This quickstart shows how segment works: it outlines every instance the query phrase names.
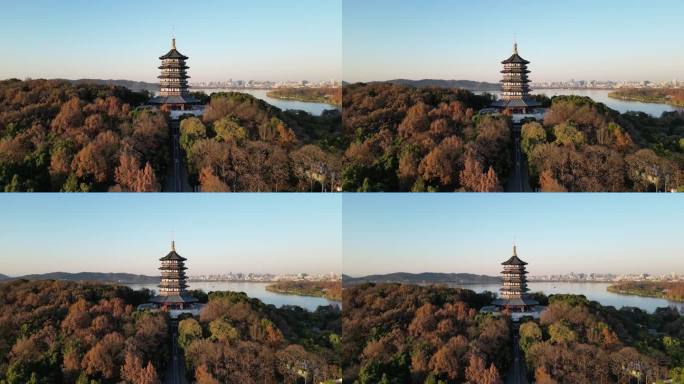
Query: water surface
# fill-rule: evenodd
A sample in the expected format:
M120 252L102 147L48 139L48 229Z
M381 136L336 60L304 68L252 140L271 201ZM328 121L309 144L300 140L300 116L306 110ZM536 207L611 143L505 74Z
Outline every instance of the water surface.
M243 292L252 298L256 298L267 304L271 304L277 307L285 305L295 305L306 309L310 311L315 311L318 306L324 306L332 304L341 306L340 302L334 301L319 297L313 297L294 295L288 295L271 292L266 290L266 286L270 283L248 282L187 282L190 290L198 289L208 293L212 291L226 291ZM156 291L159 289L156 284L128 284L128 286L135 290L145 288Z
M677 308L684 313L684 303L670 301L665 299L616 294L605 290L611 283L590 283L568 282L530 282L528 285L531 292L542 292L547 295L554 294L573 294L584 295L590 300L596 301L605 306L613 306L617 308L626 307L637 307L641 309L653 313L656 308L672 306ZM502 286L499 284L487 284L455 285L449 286L465 288L478 292L489 291L497 293Z
M684 109L675 107L667 104L646 103L637 101L628 101L611 98L607 95L613 90L572 89L534 89L531 94L543 94L549 97L564 95L568 95L587 96L597 102L601 102L610 108L616 110L621 113L632 111L643 112L655 117L660 117L663 112L669 112L677 110L684 111ZM497 96L502 92L488 92Z
M249 94L266 102L282 110L302 110L314 115L319 116L326 110L338 109L336 106L324 103L312 102L306 102L294 100L286 100L278 99L267 96L269 90L255 89L214 89L192 88L191 91L200 91L210 95L217 92L237 92Z

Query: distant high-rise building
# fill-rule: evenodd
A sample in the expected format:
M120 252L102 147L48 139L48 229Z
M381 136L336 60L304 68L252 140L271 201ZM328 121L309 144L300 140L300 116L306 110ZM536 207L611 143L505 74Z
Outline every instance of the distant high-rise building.
M187 57L180 53L176 48L176 42L173 37L171 50L167 53L159 58L161 61L160 69L162 73L158 77L160 80L160 95L150 100L151 103L161 105L168 109L183 110L188 109L190 105L198 103L196 99L190 95L188 87L188 80L187 69L190 69L186 64Z
M513 54L507 59L501 62L505 66L501 73L503 74L501 99L494 102L493 106L502 109L507 109L515 113L528 113L530 108L538 107L541 104L529 96L530 91L528 73L530 73L526 66L531 62L524 59L518 54L517 43L514 43Z

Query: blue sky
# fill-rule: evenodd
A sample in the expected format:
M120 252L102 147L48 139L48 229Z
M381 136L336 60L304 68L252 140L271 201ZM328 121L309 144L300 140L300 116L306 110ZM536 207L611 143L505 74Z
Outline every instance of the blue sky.
M191 81L226 80L230 78L248 80L318 80L341 79L341 0L203 0L199 1L163 0L127 0L105 1L79 0L22 0L5 4L0 15L0 45L3 51L0 79L13 77L22 78L118 78L156 82L158 58L169 50L174 27L179 51L190 57L189 61Z
M517 39L522 57L531 61L532 80L568 80L572 78L590 80L684 80L684 24L681 17L684 12L684 2L677 0L584 0L562 1L536 0L423 0L419 1L373 0L343 0L343 78L347 81L386 80L396 78L433 78L499 81L500 62L511 54L513 40Z
M512 242L517 241L519 256L529 263L528 269L532 275L577 272L653 273L684 272L684 248L682 244L682 218L684 214L684 200L680 194L606 194L344 194L343 199L343 272L353 276L394 272L460 272L499 275L501 262L512 256Z
M198 274L225 272L324 273L341 271L341 200L337 194L111 194L4 194L0 196L0 243L2 247L0 259L0 273L14 276L23 274L59 271L77 272L86 271L139 273L157 275L158 259L168 253L174 231L178 252L188 259L189 274Z

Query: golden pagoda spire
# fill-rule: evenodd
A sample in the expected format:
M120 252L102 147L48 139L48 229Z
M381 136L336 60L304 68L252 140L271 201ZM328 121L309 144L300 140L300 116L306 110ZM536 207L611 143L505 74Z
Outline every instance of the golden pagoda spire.
M513 52L514 54L518 54L517 44L518 43L514 41L514 45Z
M517 253L516 246L514 243L513 248L513 256L517 256Z
M176 40L174 36L172 39L172 49L174 49L175 51L176 47Z
M171 243L171 249L174 253L176 251L175 246L175 241L174 239Z

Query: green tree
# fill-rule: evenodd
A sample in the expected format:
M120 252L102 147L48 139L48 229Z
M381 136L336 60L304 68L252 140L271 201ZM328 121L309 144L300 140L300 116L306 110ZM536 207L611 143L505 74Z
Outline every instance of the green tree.
M535 146L542 143L546 143L547 138L546 133L542 125L536 122L530 122L522 125L521 136L521 144L522 150L525 155L529 157L533 150Z
M548 329L549 334L552 342L561 344L565 344L570 343L576 340L576 335L574 331L567 326L562 322L557 322L550 325Z
M542 331L540 327L533 321L529 321L520 326L519 335L519 344L522 351L526 353L531 345L538 342L542 341Z
M206 128L200 119L195 117L191 117L182 120L180 126L180 144L183 149L188 153L190 149L197 140L207 138L207 132Z
M179 322L178 329L178 341L179 345L182 349L186 349L189 344L194 340L202 337L202 330L201 326L198 321L192 318L188 318L183 320Z
M563 123L556 125L553 129L554 136L556 137L556 143L562 145L571 145L575 147L579 147L583 145L586 140L584 134L571 124L569 123Z
M239 333L237 329L228 321L224 320L223 318L219 318L210 322L209 327L210 332L212 340L226 341L231 342L239 339Z
M239 143L248 138L248 131L242 126L240 124L238 120L232 117L225 117L220 119L213 123L213 128L216 134L216 140L221 141L234 141Z

